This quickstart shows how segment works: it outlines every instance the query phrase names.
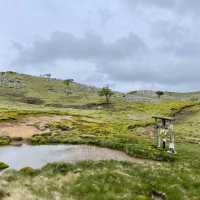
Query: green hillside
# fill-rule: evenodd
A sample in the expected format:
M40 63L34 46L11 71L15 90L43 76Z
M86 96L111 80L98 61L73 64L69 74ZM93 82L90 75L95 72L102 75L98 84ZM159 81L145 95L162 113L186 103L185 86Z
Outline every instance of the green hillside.
M42 101L41 104L52 104L50 103L57 104L74 104L79 103L77 104L89 103L98 100L97 90L95 87L91 87L72 82L68 86L64 84L63 80L56 79L50 78L38 77L29 75L14 73L16 72L0 72L0 100L3 101L21 102L23 103L27 97L34 97L39 99Z
M93 103L103 103L103 98L98 96L98 88L77 83L73 81L66 85L63 80L52 78L33 76L9 71L7 72L0 72L0 101L10 103L14 102L15 104L22 103L31 103L31 98L35 98L35 104L47 106L62 107L73 105L85 105ZM129 92L125 94L119 92L115 92L113 99L114 102L123 101L159 101L157 94L156 96L156 91L145 90L143 91L135 91ZM179 100L200 98L200 92L186 93L182 93L168 92L166 91L162 97L162 99L177 99Z
M20 138L22 142L28 142L34 145L61 144L81 144L105 147L124 152L134 158L141 159L141 163L134 163L114 161L89 161L73 164L59 163L49 164L41 169L36 170L28 167L19 171L9 170L2 174L0 178L0 199L24 199L40 199L45 200L49 199L98 200L113 200L117 199L124 200L189 200L199 200L200 192L200 153L200 104L198 98L199 93L189 93L185 94L173 93L166 93L160 98L152 91L139 91L126 94L115 92L111 100L111 104L106 106L104 97L98 97L98 88L86 86L73 82L68 87L64 85L63 81L8 72L1 74L5 79L0 88L0 126L4 123L13 127L22 119L31 116L33 120L39 116L70 116L69 120L47 122L41 131L38 124L32 124L42 133L33 135L27 140ZM166 150L156 148L153 144L155 123L151 116L158 115L175 117L174 130L176 137L176 148L177 154L169 154ZM11 145L17 139L9 136L0 137L0 145ZM1 163L3 167L8 166Z

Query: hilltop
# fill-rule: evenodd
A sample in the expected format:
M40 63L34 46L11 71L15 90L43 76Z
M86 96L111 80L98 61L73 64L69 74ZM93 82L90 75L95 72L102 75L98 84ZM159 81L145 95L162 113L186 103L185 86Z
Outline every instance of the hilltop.
M43 77L33 76L9 71L7 72L0 72L0 101L8 102L23 103L43 104L44 105L52 104L56 105L63 104L71 104L73 105L78 103L79 104L89 103L98 100L97 88L88 86L74 82L70 79L70 83L68 86L64 84L64 81L59 79ZM30 101L33 97L33 102Z
M47 106L60 107L69 107L86 106L85 108L89 107L96 106L103 103L103 98L98 96L98 92L99 88L94 87L81 84L73 81L73 79L67 79L70 81L69 85L65 85L63 80L54 78L38 76L34 76L25 74L21 74L10 71L5 72L0 72L0 102L8 104L12 103L16 104L31 104ZM132 91L125 94L118 92L114 92L113 102L130 101L142 101L153 102L159 100L155 92L150 90L141 90L137 91ZM163 99L192 99L196 99L200 97L200 92L187 93L183 93L169 92L166 91L162 98Z

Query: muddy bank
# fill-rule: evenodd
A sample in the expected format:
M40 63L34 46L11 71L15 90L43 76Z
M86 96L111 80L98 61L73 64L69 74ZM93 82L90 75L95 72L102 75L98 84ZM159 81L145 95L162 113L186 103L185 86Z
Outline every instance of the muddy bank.
M71 120L71 116L53 115L51 116L46 116L30 117L32 116L26 117L17 121L5 122L0 123L0 137L9 137L14 139L15 140L20 140L20 138L21 138L25 139L30 138L34 135L38 134L42 134L49 131L46 127L47 124L53 122L59 122L65 120Z

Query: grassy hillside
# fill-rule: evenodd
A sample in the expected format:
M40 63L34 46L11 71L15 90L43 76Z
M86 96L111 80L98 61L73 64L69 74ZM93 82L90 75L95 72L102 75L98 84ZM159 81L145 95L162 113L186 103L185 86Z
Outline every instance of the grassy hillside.
M46 124L49 132L43 135L36 135L30 138L31 144L47 144L51 143L56 144L86 144L112 148L126 152L127 154L146 160L142 164L112 161L86 162L78 163L73 165L60 163L47 165L42 170L34 170L30 168L26 168L20 171L9 171L4 173L0 178L0 199L22 199L25 195L27 200L38 199L46 200L48 199L99 200L97 199L113 200L117 199L124 200L150 200L159 199L163 200L167 199L172 200L199 200L200 192L200 155L200 135L199 131L200 127L200 105L198 99L194 99L195 95L188 93L189 94L168 93L159 100L153 91L141 91L132 93L125 95L117 92L112 99L112 105L106 106L101 103L105 100L99 97L97 93L98 89L85 86L75 83L71 83L70 94L65 93L66 88L62 80L49 80L44 78L18 74L14 73L6 73L7 79L21 81L22 88L13 87L12 81L10 85L2 85L0 88L0 121L16 121L25 116L50 115L54 114L61 115L70 115L72 119L60 122L53 122ZM174 129L176 136L176 149L178 153L174 155L169 154L164 150L153 147L153 140L154 122L151 115L175 116L176 120L174 125ZM25 101L27 97L35 97L41 100L40 103L32 104ZM9 144L12 138L0 138L0 145ZM64 127L70 127L67 131ZM193 94L198 96L198 92Z
M1 82L0 87L0 101L9 101L17 103L18 102L24 102L26 99L26 97L35 97L45 102L40 104L51 104L49 103L58 104L65 104L88 103L95 100L98 100L97 90L95 87L91 87L83 85L73 82L66 86L63 82L63 80L51 79L46 78L27 75L23 74L19 74L14 72L2 72L0 75Z
M136 91L132 91L127 93L127 97L128 99L137 100L142 100L150 102L153 101L158 101L158 97L156 93L156 91L148 90L140 90ZM170 99L183 100L183 99L187 100L191 99L192 100L198 100L200 97L200 92L196 91L197 92L190 92L186 93L182 92L180 93L176 92L162 91L164 92L164 96L163 94L162 99Z
M12 72L8 72L0 72L0 102L5 103L7 102L12 104L25 103L29 102L29 98L36 98L36 103L34 104L39 104L49 106L60 107L72 105L84 105L94 103L103 103L103 98L98 96L98 88L93 87L80 84L75 82L71 82L68 87L65 85L63 80L52 78L48 79L48 78L34 76ZM159 101L155 91L133 91L126 94L115 92L113 99L114 102L125 101L145 101L149 102L154 101ZM192 99L199 98L200 94L199 92L191 93L180 93L166 92L162 99Z

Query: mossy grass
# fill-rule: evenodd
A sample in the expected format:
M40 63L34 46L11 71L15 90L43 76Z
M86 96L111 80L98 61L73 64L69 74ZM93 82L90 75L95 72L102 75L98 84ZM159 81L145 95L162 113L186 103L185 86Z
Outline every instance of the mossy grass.
M2 162L0 162L0 171L9 167L8 165Z
M108 199L125 199L129 200L136 199L142 199L151 200L153 195L158 198L165 197L165 199L174 200L174 199L178 200L189 199L193 200L198 199L200 190L199 174L198 172L195 176L191 170L189 174L187 165L177 165L161 164L163 165L153 164L149 165L143 164L135 164L126 162L108 161L100 161L96 162L90 161L86 161L75 164L55 163L46 165L40 170L35 171L31 168L31 173L13 171L9 171L3 174L0 182L6 182L1 189L5 192L9 192L11 197L15 197L17 191L18 197L22 197L25 190L27 195L33 199L55 199L56 196L59 196L61 200L68 199L72 199L77 200L81 199L85 200ZM33 171L35 175L31 175Z

